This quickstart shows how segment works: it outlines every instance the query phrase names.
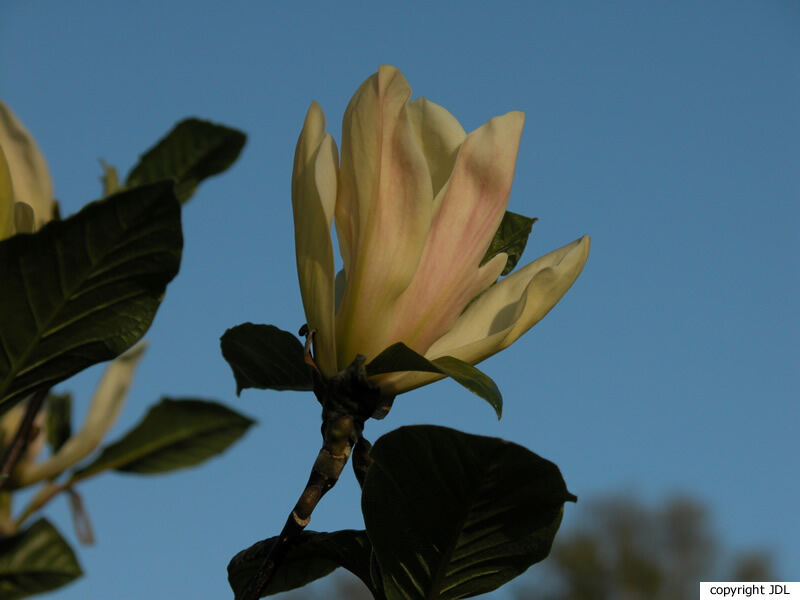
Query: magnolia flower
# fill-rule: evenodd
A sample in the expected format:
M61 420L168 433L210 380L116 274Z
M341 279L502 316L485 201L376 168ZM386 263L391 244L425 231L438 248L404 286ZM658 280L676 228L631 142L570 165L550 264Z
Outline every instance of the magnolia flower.
M55 208L52 183L45 160L31 135L14 114L4 103L0 102L0 241L17 233L27 233L35 231L52 218Z
M360 353L370 360L393 343L402 342L429 360L448 355L474 364L505 348L546 315L575 281L587 259L590 241L587 235L538 259L498 281L508 258L503 252L480 265L506 210L525 116L517 110L494 118L468 135L448 110L422 97L410 102L411 87L395 67L383 66L357 89L344 114L340 160L335 142L325 130L325 116L317 103L311 103L296 148L292 184L297 267L307 324L316 334L314 338L315 362L324 375L331 376L348 365ZM401 372L378 376L375 381L386 394L399 394L442 377L428 372ZM330 230L334 220L344 270L334 278L334 257Z

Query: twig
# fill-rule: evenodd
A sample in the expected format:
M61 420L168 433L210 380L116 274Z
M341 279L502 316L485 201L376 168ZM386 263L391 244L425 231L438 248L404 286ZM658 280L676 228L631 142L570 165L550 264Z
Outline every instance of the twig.
M261 566L257 574L250 583L242 596L242 600L258 600L270 581L275 571L310 521L311 514L320 500L336 483L348 459L354 440L355 428L351 417L344 416L330 424L329 430L335 431L327 436L315 462L308 481L300 497L288 518L281 532Z
M380 390L368 382L364 369L365 358L359 355L349 367L331 379L324 379L314 370L314 390L323 407L323 423L322 427L323 445L312 468L307 484L278 537L255 575L241 596L239 600L258 600L266 588L285 557L309 522L313 511L321 499L336 483L351 453L353 446L360 440L364 422L374 411L380 399Z
M10 445L8 446L0 463L0 488L4 487L20 460L24 455L31 440L31 433L35 419L48 393L49 389L43 389L36 392L28 402L24 416Z

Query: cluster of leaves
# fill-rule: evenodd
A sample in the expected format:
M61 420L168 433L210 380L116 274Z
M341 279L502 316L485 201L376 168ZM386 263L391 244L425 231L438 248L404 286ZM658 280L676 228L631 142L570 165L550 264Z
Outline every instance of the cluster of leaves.
M183 242L180 210L202 180L225 170L238 158L246 136L237 130L193 118L183 121L143 155L121 185L114 169L104 165L105 195L69 218L49 223L36 233L16 235L0 242L0 390L0 419L18 403L27 403L29 412L36 396L45 397L43 412L52 457L73 440L70 396L49 393L50 388L98 362L115 359L141 339L152 323L168 284L179 271ZM89 526L74 485L107 470L141 474L160 473L197 464L225 450L253 424L251 420L219 404L199 399L163 399L149 411L138 425L85 462L67 465L41 479L42 487L19 517L10 516L11 494L37 481L25 481L11 456L12 439L0 439L0 449L5 448L2 468L6 477L0 480L0 598L15 599L55 589L82 575L74 551L51 523L42 517L30 525L27 520L59 492L66 492L79 521ZM89 538L92 532L84 530L78 537Z
M49 223L36 233L16 235L0 243L0 278L5 286L0 299L0 417L19 403L27 403L27 413L18 431L25 432L43 399L48 443L55 458L74 441L70 396L49 393L53 386L96 363L121 357L148 331L168 285L178 272L182 251L181 208L203 179L227 169L241 152L245 135L226 127L192 119L182 122L143 156L121 184L115 169L104 164L105 197L65 220ZM362 485L361 507L366 529L300 533L285 550L260 595L269 595L301 587L342 567L357 575L377 600L450 599L470 597L496 589L548 555L562 518L564 502L574 501L556 465L513 443L433 426L403 427L380 438L354 465ZM0 480L0 597L15 599L57 588L82 574L74 551L46 518L27 523L56 494L63 492L70 498L80 538L89 539L92 533L75 485L106 470L141 474L160 473L197 464L225 450L252 425L252 421L219 404L198 399L163 399L131 430L83 462L83 457L37 478L25 478L12 457L16 440L0 439L8 451L0 465L7 477ZM309 366L307 351L296 336L272 326L246 323L226 331L221 340L223 357L230 363L238 388L314 391L326 410L343 406L327 406L319 391L327 388ZM495 383L474 366L450 356L429 360L398 342L363 366L362 378L400 371L426 371L451 378L488 402L500 419L503 399ZM241 552L229 562L229 581L238 599L252 594L251 581L263 568L277 539L270 537ZM524 250L534 219L507 212L483 260L505 251L510 257L504 275L513 268ZM42 485L20 517L10 517L10 494L39 481ZM379 419L390 410L392 398L380 399L370 415ZM359 425L349 443L363 442ZM339 473L325 480L329 490Z
M290 548L260 596L293 590L325 576L341 567L355 574L377 600L418 600L467 598L499 588L548 555L562 518L564 502L577 500L568 490L557 466L522 447L500 439L472 435L438 426L413 426L400 428L381 437L369 452L369 465L363 480L361 506L366 530L345 530L327 533L304 531ZM272 325L246 323L227 330L221 339L221 351L233 370L238 392L246 388L306 391L316 388L303 346L295 336ZM365 365L365 375L371 376L398 371L426 371L448 376L488 402L500 418L503 398L493 380L472 365L448 356L430 361L401 343L393 345ZM249 587L279 538L273 537L259 542L237 554L228 566L229 582L237 598L249 597ZM524 248L534 220L507 212L484 260L504 251L515 264ZM382 417L391 404L383 405L375 416Z
M562 517L564 501L574 500L555 465L520 446L500 439L467 434L438 426L412 426L396 429L378 440L370 453L373 459L362 490L362 508L366 531L347 530L330 533L305 532L265 591L265 596L301 587L342 567L356 575L378 599L455 599L478 595L498 588L547 556ZM228 568L230 585L238 595L242 593L276 539L269 538L234 556Z

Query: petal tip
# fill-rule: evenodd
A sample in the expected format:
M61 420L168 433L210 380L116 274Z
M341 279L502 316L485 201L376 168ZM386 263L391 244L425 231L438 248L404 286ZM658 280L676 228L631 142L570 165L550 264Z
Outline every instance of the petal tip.
M590 249L591 245L591 237L585 233L578 241L578 246L582 251L584 255L584 262L589 254Z
M526 117L524 111L514 110L494 118L504 121L511 127L517 128L521 130L524 126L525 121Z
M525 112L517 110L513 110L515 111L510 111L508 114L519 120L524 123L524 122L526 118Z
M324 112L318 102L312 101L307 111L304 124L304 129L312 130L316 133L324 131L326 122Z
M400 70L396 67L392 65L387 64L383 64L378 66L378 74L382 76L392 76L396 74L401 74Z

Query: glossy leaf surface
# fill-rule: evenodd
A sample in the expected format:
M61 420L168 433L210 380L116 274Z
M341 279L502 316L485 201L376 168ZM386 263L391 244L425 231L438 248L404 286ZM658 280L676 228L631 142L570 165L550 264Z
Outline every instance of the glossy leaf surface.
M178 273L182 248L180 207L175 198L172 182L162 182L129 190L90 204L68 219L49 223L35 234L16 235L0 243L0 354L0 413L37 389L49 387L96 363L116 357L138 341L150 326L168 283Z
M145 474L160 473L196 465L224 451L244 434L254 421L220 404L199 400L174 400L165 398L157 405L151 408L142 421L119 440L105 448L93 463L75 473L72 480L77 481L104 470L113 469L120 471Z
M9 537L0 537L0 598L7 600L16 600L56 589L67 584L83 574L73 550L55 528L46 519L40 519L24 531Z
M497 254L504 252L508 255L508 260L501 274L505 275L511 272L518 262L525 248L534 223L537 219L506 211L499 227L481 263L484 264Z
M246 135L238 130L201 120L192 118L180 122L161 140L143 155L127 177L126 187L139 185L170 177L176 178L176 195L182 204L191 197L200 181L228 169L238 157L246 141Z
M227 330L221 338L221 348L223 356L232 368L237 386L237 396L244 388L307 391L314 389L308 365L304 362L304 347L295 335L274 326L249 323L245 323Z
M366 367L367 375L372 376L390 372L411 371L419 371L440 373L450 377L468 389L488 402L494 409L499 420L502 415L502 396L497 386L491 378L475 367L454 357L448 356L438 358L431 361L414 351L403 343L399 342L389 347L373 359Z
M385 435L376 442L371 453L374 462L369 468L362 492L362 506L366 527L378 560L387 599L421 600L465 598L491 592L547 556L560 523L564 502L575 499L567 490L558 468L552 463L520 446L500 439L467 434L447 428L431 426L411 426L398 429Z
M330 533L307 531L302 533L294 547L290 549L282 564L277 570L262 597L298 588L327 575L339 567L343 567L354 573L369 586L371 582L369 578L369 570L371 546L364 531L345 530ZM270 550L276 538L273 537L259 542L237 554L230 562L228 568L228 576L229 582L237 598L244 592L250 580L257 572Z

